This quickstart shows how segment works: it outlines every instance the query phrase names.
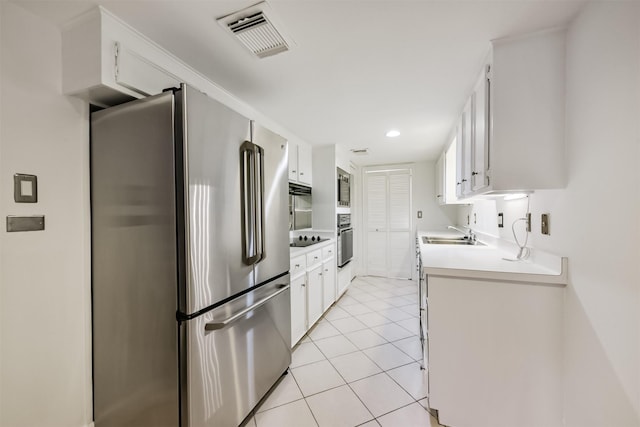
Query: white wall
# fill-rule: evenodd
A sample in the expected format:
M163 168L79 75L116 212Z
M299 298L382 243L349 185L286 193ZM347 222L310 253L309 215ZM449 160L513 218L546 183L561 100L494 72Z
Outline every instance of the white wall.
M0 183L0 216L17 215L45 214L46 230L36 232L8 233L1 229L0 288L0 425L7 427L29 426L54 427L71 427L89 425L92 419L91 398L89 239L88 138L88 104L61 95L61 46L59 30L14 4L1 1L1 44ZM38 204L18 204L13 201L13 173L37 174L39 199Z
M458 207L454 205L439 205L436 198L435 177L435 161L426 161L412 164L413 180L412 196L413 198L413 211L414 231L419 230L433 230L446 228L446 226L456 223ZM417 215L417 211L422 211L422 218L418 220Z
M589 4L571 25L567 34L566 150L568 181L567 189L535 192L531 197L532 227L529 246L569 257L569 283L565 296L565 422L568 427L605 426L628 427L640 425L640 173L640 7L640 2L598 2ZM475 212L485 221L479 229L495 234L494 222L498 211L505 211L505 228L497 232L509 240L511 219L523 214L526 209L526 200L508 202L485 202L461 210L459 222L466 221L466 214ZM540 234L540 213L550 213L551 236Z

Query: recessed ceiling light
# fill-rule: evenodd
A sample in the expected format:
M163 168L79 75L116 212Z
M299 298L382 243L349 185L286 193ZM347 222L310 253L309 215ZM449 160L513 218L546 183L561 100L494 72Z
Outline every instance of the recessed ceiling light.
M389 130L386 134L386 136L391 138L396 137L400 135L400 132L397 130Z

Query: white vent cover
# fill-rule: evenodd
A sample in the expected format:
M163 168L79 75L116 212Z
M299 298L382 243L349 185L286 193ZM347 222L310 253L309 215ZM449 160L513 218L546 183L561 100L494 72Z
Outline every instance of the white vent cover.
M365 149L352 149L350 150L353 154L358 155L368 155L368 148L363 148Z
M254 54L260 58L268 57L283 52L290 50L294 44L292 40L285 36L283 32L276 28L273 17L273 13L266 2L263 2L258 4L224 17L217 20L219 24L229 31L248 49Z

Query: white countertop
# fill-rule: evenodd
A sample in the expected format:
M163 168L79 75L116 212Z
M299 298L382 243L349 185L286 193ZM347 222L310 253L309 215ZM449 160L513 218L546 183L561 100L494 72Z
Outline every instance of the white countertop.
M315 250L320 249L330 244L334 244L336 239L332 238L309 246L303 247L289 247L290 253L290 258L306 254Z
M460 237L462 233L445 231L419 231L417 235L420 243L419 247L423 268L427 274L432 275L455 277L486 279L510 281L567 285L567 259L560 257L547 257L545 265L527 260L523 261L510 261L506 259L515 259L515 254L499 248L492 244L474 246L437 244L426 244L422 242L422 236L439 237Z

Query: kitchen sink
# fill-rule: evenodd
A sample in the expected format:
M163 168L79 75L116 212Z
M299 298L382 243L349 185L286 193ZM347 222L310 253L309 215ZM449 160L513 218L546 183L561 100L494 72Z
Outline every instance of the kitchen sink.
M463 237L446 237L448 238L422 236L423 243L428 244L458 245L475 246L487 246L483 243L478 241L473 241Z

